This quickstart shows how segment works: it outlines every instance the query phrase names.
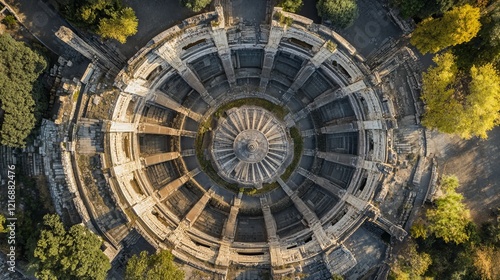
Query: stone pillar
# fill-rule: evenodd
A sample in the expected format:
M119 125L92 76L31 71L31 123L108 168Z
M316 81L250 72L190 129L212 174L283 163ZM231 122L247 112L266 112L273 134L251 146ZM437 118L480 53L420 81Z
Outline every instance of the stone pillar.
M162 153L149 156L146 157L142 159L143 165L146 167L175 159L181 156L179 152L168 152L166 153Z
M302 199L298 197L296 193L292 191L284 181L279 177L278 182L282 188L287 194L293 202L296 208L302 215L307 222L320 246L323 250L333 244L329 237L328 237L321 224L319 219L315 213L306 205Z
M138 125L138 133L151 134L169 135L174 136L184 136L194 138L196 137L196 132L192 131L181 130L156 124L142 123Z
M198 122L200 122L202 118L202 117L199 113L194 112L183 106L167 95L159 91L156 91L156 92L152 94L150 99L149 101L157 104L185 115L190 118Z
M279 239L276 232L277 228L275 220L272 214L266 197L261 197L260 200L261 206L263 213L266 229L268 240L269 247L270 251L271 265L274 266L280 266L283 264L283 260L281 254L280 244Z
M278 49L279 44L282 38L285 34L286 30L275 21L271 21L271 27L269 35L268 42L265 48L265 52L262 71L261 73L260 90L261 92L265 92L270 76L271 71L274 63L274 59Z
M282 104L286 104L295 93L309 78L324 61L329 58L332 54L336 52L336 47L331 41L326 41L315 55L309 60L307 64L302 67L297 75L294 80L292 84L283 96L282 100Z
M193 170L180 177L179 178L172 181L165 186L160 189L157 193L158 198L162 201L166 199L168 196L179 188L193 177L200 173L200 170L197 168Z
M218 17L217 21L212 21L211 35L217 48L217 50L227 77L230 86L232 86L236 83L234 68L232 62L231 55L231 51L228 44L226 31L225 28L225 20L222 8L219 4L215 8Z
M183 79L195 90L199 93L204 101L211 106L215 105L215 101L213 99L208 93L205 87L193 71L180 59L179 54L172 42L167 42L154 52L166 61L175 69L176 69Z
M139 78L135 78L137 79L132 79L128 81L122 90L125 92L143 97L147 95L148 94L150 89L149 88L145 86L148 82L146 80Z
M342 199L346 193L346 191L332 182L325 178L321 177L306 170L300 167L298 167L297 172L301 175L312 181L320 186L324 188L339 198Z
M223 266L228 266L230 260L229 255L230 257L230 245L234 239L235 232L236 228L236 221L240 206L241 202L241 194L239 197L235 197L233 201L233 205L231 207L230 211L229 216L225 222L222 233L222 237L221 248L220 246L219 251L215 264Z
M209 191L204 193L204 194L200 199L190 210L187 214L184 219L188 222L189 226L192 226L200 215L204 209L206 205L210 199L213 192L213 190L209 190Z
M113 74L117 74L122 67L122 66L118 60L112 60L109 55L93 47L77 35L70 29L62 25L55 34L58 38L76 50L81 54L93 62L98 64L105 68L105 69L110 70Z
M136 124L134 123L126 123L111 121L110 125L109 132L134 132L136 128Z
M361 161L360 157L356 155L349 154L345 154L333 152L325 152L319 151L316 153L317 157L324 159L328 161L333 162L347 166L353 167L357 167L359 162Z
M344 133L355 132L359 130L359 125L355 122L350 122L352 123L348 123L336 125L331 125L323 127L320 130L322 134L329 134Z

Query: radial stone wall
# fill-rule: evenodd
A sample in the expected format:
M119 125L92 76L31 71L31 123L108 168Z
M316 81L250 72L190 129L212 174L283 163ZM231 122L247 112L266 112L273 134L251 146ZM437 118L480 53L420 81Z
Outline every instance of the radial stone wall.
M199 15L163 32L154 38L130 60L128 66L119 73L116 84L121 90L114 107L113 120L107 127L107 151L110 156L111 176L109 180L119 205L138 231L157 248L170 248L175 256L199 268L225 275L230 264L270 266L275 274L286 273L299 263L321 262L333 274L344 274L356 265L356 259L342 243L367 220L371 220L390 233L400 237L407 233L380 216L378 209L371 204L386 158L387 125L375 85L377 78L369 72L353 48L336 33L305 18L274 9L294 21L288 27L275 19L256 32L253 26L226 26L221 8L217 7L215 12ZM286 116L280 118L276 113L254 104L239 106L218 113L221 105L243 98L263 99L286 109ZM242 189L271 184L269 188L252 195L227 188L220 180L236 185ZM303 146L299 151L294 147L289 128L300 130ZM221 179L216 181L199 159L209 163ZM299 164L285 177L283 173L295 156ZM198 136L202 132L209 131L200 143ZM213 128L204 127L209 119Z

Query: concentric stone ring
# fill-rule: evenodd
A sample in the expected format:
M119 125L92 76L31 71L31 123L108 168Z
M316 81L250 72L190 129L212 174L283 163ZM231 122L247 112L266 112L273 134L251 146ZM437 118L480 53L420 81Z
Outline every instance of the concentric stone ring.
M284 164L291 153L289 149L290 146L284 125L271 113L263 108L248 106L230 109L227 113L227 118L222 119L214 133L211 152L217 168L221 175L230 182L233 182L245 185L257 185L263 183L271 182L278 174L282 173L285 167Z

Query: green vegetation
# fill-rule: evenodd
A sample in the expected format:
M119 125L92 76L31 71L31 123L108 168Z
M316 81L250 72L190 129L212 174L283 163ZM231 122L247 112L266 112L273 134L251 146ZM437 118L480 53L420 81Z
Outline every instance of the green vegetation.
M462 203L463 197L460 193L455 192L459 185L458 179L454 176L447 176L441 179L440 187L444 195L435 200L435 207L427 210L426 215L428 222L427 230L437 238L443 239L445 243L452 242L458 244L463 243L468 240L469 236L467 231L467 227L470 221L470 216L469 211L463 202Z
M473 5L479 7L484 7L488 0L421 0L392 0L391 3L399 8L403 17L407 18L412 17L416 19L422 19L427 18L434 15L441 15L449 10L453 7L462 5L467 4Z
M285 16L284 14L280 12L275 12L273 16L275 20L276 20L282 25L286 27L286 26L290 26L293 22L293 19L290 17Z
M397 258L390 274L389 279L422 279L429 266L433 263L430 255L426 253L419 253L417 250L417 245L412 241L408 241L405 247Z
M99 23L97 34L98 34L103 38L108 38L115 39L121 43L125 43L127 38L128 37L133 35L137 32L138 22L134 11L130 8L125 8L117 12L112 14L110 18L103 18Z
M125 280L158 279L180 280L184 279L184 272L175 265L173 261L174 258L170 251L164 250L150 256L146 251L141 252L139 256L135 255L129 259L126 268Z
M79 0L77 1L71 1L67 3L60 3L65 6L63 12L67 19L78 25L98 34L103 38L115 39L121 43L125 43L127 37L134 35L137 31L138 21L134 11L129 7L124 7L121 0Z
M48 279L105 279L107 272L111 267L109 260L100 249L102 242L100 238L91 232L82 225L74 225L67 231L57 215L46 215L43 219L43 228L34 251L34 255L37 260L38 271L34 274L38 278L43 280Z
M317 6L318 14L325 20L330 20L333 24L343 28L350 26L358 16L358 9L357 4L355 0L318 0Z
M419 23L413 33L410 41L421 53L425 54L430 52L435 53L445 48L470 41L479 32L481 24L479 20L480 16L480 9L467 5L456 7L451 10L444 13L442 17L436 18L428 18Z
M411 229L411 238L404 249L400 251L392 267L389 279L486 279L490 280L499 279L500 275L500 233L500 209L498 209L496 221L485 224L479 229L470 221L468 211L462 201L462 196L455 190L459 184L455 176L445 176L440 183L443 192L442 196L435 201L435 206L427 210L424 219L414 224Z
M481 17L481 28L476 37L475 37L469 42L452 47L453 54L457 56L457 64L460 69L470 69L473 65L480 66L490 63L500 72L500 5L497 4L496 8L491 5L492 9L483 9Z
M426 105L426 111L423 118L422 123L429 128L435 128L442 132L456 134L466 139L476 136L487 138L487 132L495 127L500 122L500 75L490 63L479 67L472 66L469 73L459 70L455 62L455 58L450 52L435 56L434 61L437 65L428 69L423 75L422 99Z
M199 12L211 3L211 0L181 0L181 3L186 7L194 12Z
M283 8L283 10L289 12L294 13L299 12L303 4L303 1L301 0L281 0L278 4L278 6Z
M45 68L47 64L46 60L42 56L25 45L24 43L15 41L9 34L4 34L0 36L0 104L4 114L0 121L2 124L0 132L1 136L1 144L13 147L24 147L26 143L25 140L35 125L35 104L34 95L38 95L35 85L35 81Z
M2 21L7 27L9 29L15 29L13 28L17 27L18 23L16 19L13 15L6 15Z

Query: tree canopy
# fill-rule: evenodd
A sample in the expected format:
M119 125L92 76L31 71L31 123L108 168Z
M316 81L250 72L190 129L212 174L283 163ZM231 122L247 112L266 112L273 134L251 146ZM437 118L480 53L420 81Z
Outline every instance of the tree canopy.
M59 216L52 214L43 216L43 228L34 251L34 255L38 262L38 270L35 274L36 277L43 280L56 279L61 280L68 279L105 279L107 272L111 266L109 260L100 249L102 242L100 238L81 225L74 225L67 231L59 218Z
M429 17L433 15L441 15L450 9L455 6L460 6L469 3L474 2L469 0L392 0L393 4L400 8L402 16L406 18L410 17L414 17L418 19L423 19ZM483 5L482 0L477 0L479 1L474 1L476 6Z
M324 19L330 20L334 24L340 27L344 28L350 26L358 16L358 9L357 4L355 0L318 0L317 6L318 14Z
M469 73L460 72L455 62L455 57L449 52L435 56L434 61L437 65L428 69L423 75L423 82L421 98L426 103L426 108L422 123L429 128L434 128L445 133L457 134L466 139L476 136L487 139L487 132L495 127L500 122L500 75L490 63L479 67L472 66Z
M412 35L410 41L422 54L431 53L435 53L445 48L470 41L479 32L481 25L480 20L480 9L467 5L456 7L451 10L444 13L442 17L438 18L428 18L419 23Z
M125 278L127 280L157 279L182 280L184 279L184 272L175 265L173 261L173 255L168 250L164 250L150 256L146 251L142 251L139 255L135 255L130 258L127 264Z
M25 146L25 140L35 125L35 102L32 96L33 86L35 81L45 68L47 63L43 57L21 42L15 41L9 34L0 35L0 102L3 113L3 118L0 111L1 130L0 129L1 140L1 144L13 147L21 147Z
M282 7L284 11L295 13L299 11L301 8L303 4L303 1L301 0L281 0L278 5L280 7Z
M199 12L204 8L211 3L212 0L182 0L183 5L194 12Z
M428 229L435 237L443 239L446 243L451 242L458 244L462 243L468 240L469 236L467 232L467 226L470 221L470 214L465 204L462 202L463 198L462 194L457 193L455 189L459 186L459 182L456 176L446 176L441 179L440 187L444 194L443 196L435 200L435 207L427 210L426 215L428 222Z
M469 69L474 65L481 66L491 62L495 68L500 71L500 5L495 6L490 9L484 9L481 18L481 28L476 37L474 37L471 41L453 47L453 52L457 57L458 68Z
M104 18L99 22L98 33L102 38L108 38L115 39L121 43L125 43L127 38L128 37L133 35L137 32L138 22L134 11L130 8L125 8L121 10L112 14L111 18Z
M432 264L432 260L430 255L426 253L419 253L417 250L417 246L413 241L408 241L408 242L403 250L396 260L395 264L392 268L389 278L390 279L400 280L405 279L420 279L424 275L428 268Z
M138 20L133 9L122 5L122 0L80 0L78 1L70 1L63 11L63 12L68 19L77 25L87 28L91 31L95 32L103 38L115 39L121 43L125 43L127 37L134 35L137 31L138 24Z

